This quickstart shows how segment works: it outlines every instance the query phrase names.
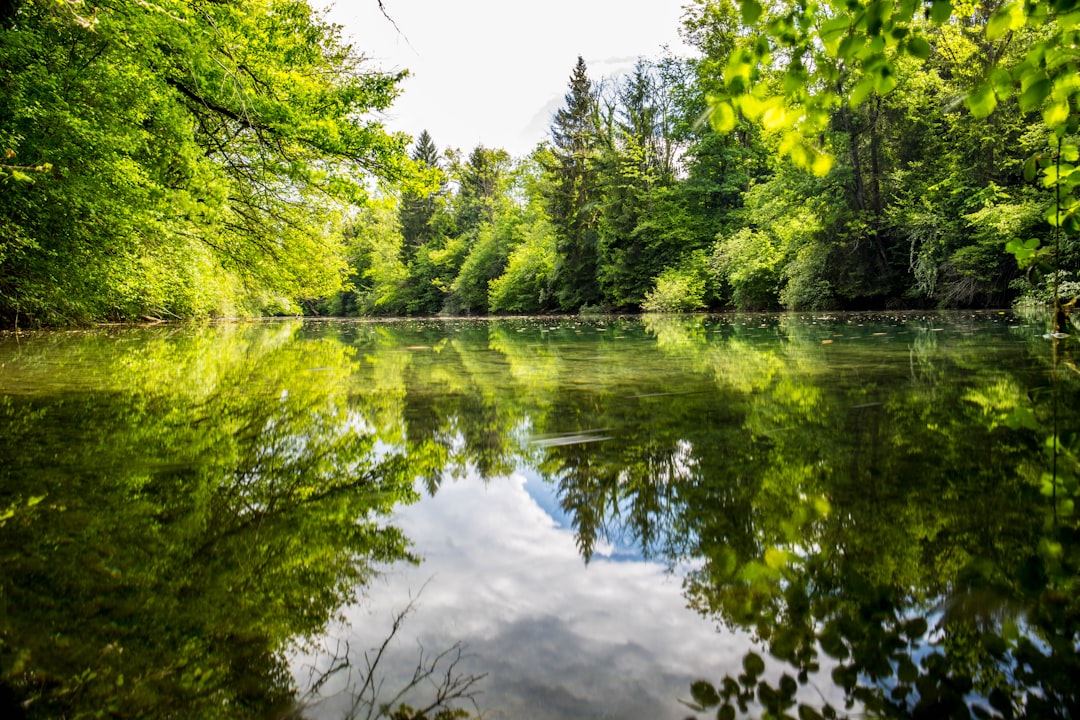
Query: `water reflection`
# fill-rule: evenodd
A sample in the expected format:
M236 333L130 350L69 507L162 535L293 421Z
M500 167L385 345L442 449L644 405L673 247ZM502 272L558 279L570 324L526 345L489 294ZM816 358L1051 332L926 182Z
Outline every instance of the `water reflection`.
M1056 385L1042 326L995 313L964 316L647 317L631 319L298 324L41 338L0 349L0 431L11 438L0 466L5 608L2 652L4 677L35 713L118 701L123 712L175 702L228 705L233 716L261 716L290 703L345 657L355 668L386 633L389 620L427 583L400 643L381 666L392 686L416 664L416 637L428 653L468 643L458 670L485 677L486 710L509 717L682 717L689 713L964 717L1078 715L1077 540L1077 377L1065 344ZM304 713L321 717L348 715L357 695L340 674L310 693ZM1051 413L1056 396L1061 431L1055 461ZM414 478L429 497L409 509ZM308 651L285 654L291 642L307 637ZM354 602L377 568L387 574Z
M334 341L292 342L298 325L255 329L222 329L132 336L128 333L39 337L7 352L0 415L0 495L3 677L23 709L32 717L144 716L227 717L278 717L294 706L294 687L282 652L289 638L320 631L330 615L369 578L373 565L408 558L405 536L377 519L414 492L403 458L373 454L373 439L354 431L355 423L339 389L355 368L351 350Z

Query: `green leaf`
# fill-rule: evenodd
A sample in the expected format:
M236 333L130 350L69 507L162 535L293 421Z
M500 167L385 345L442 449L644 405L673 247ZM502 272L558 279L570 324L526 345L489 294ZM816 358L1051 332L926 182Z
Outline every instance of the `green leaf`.
M1077 8L1065 13L1060 13L1057 17L1057 23L1062 30L1068 30L1080 25L1080 8Z
M876 93L882 96L886 95L892 91L897 85L897 81L891 67L887 66L881 69L876 75L874 83L874 89Z
M833 156L819 152L815 154L810 167L812 173L818 177L824 177L829 173L834 163Z
M1025 242L1018 239L1013 239L1006 243L1005 250L1014 256L1017 262L1020 267L1026 267L1031 261L1036 252L1039 242L1038 240L1029 240Z
M1032 182L1035 178L1037 171L1036 156L1031 156L1025 162L1023 168L1023 177L1026 182Z
M908 655L903 655L898 659L897 666L897 677L901 682L909 685L915 683L919 676L919 672L917 667Z
M1063 144L1061 148L1061 159L1067 162L1075 162L1080 160L1080 150L1077 145L1071 144Z
M756 0L740 0L740 5L743 23L748 26L755 24L763 13L763 6Z
M1051 82L1045 76L1034 82L1024 90L1019 99L1020 106L1023 111L1028 112L1038 109L1049 95L1052 88Z
M770 547L765 551L764 558L766 565L774 569L781 569L787 565L789 555L786 551L776 548Z
M862 56L866 47L866 40L863 34L857 33L844 36L839 44L837 53L839 58L849 60Z
M999 100L1005 99L1010 93L1012 89L1013 81L1011 73L1003 68L997 68L990 74L990 82Z
M875 79L872 77L868 77L857 83L850 93L849 98L849 104L852 108L856 108L865 101L873 90Z
M1057 101L1049 104L1043 111L1043 118L1046 125L1052 128L1064 123L1069 117L1069 105L1067 101Z
M748 652L743 659L743 666L746 674L753 678L755 678L763 674L765 670L765 665L764 661L760 656L753 652Z
M692 683L690 688L692 700L704 709L714 707L720 704L721 699L715 687L709 682L703 680L699 680Z
M904 635L911 640L917 640L923 637L928 629L928 624L925 618L919 617L908 621L904 624L903 629Z
M964 99L964 103L974 117L981 119L989 116L995 109L997 105L997 99L993 90L990 85L981 85L972 92Z
M1023 26L1025 20L1022 3L1015 1L1003 6L993 13L987 23L986 30L986 37L991 40L998 39L1011 31Z
M1031 408L1022 406L1014 409L1004 420L1005 425L1014 431L1023 428L1034 430L1038 429L1037 421Z
M832 55L836 55L840 41L846 34L850 26L850 20L848 16L842 14L827 21L820 28L819 35L828 52Z
M734 130L736 123L736 116L731 104L725 101L714 104L710 116L710 123L715 132L722 134L727 134Z
M930 57L932 50L930 43L922 37L914 36L908 40L907 46L907 50L910 55L921 60L926 60Z
M934 0L929 13L930 19L935 23L940 25L946 23L952 15L952 4L950 0Z

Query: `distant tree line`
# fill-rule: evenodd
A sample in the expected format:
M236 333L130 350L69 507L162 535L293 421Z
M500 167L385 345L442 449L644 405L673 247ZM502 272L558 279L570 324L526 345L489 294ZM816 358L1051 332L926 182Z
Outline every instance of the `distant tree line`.
M336 315L385 315L1002 306L1080 294L1077 200L1077 3L917 2L847 6L693 0L685 8L682 31L696 56L642 59L624 77L593 79L579 57L547 140L521 159L495 148L442 149L426 131L414 140L385 132L370 114L392 103L400 76L369 72L351 47L302 0L220 3L168 0L139 3L20 0L0 13L0 319L5 324L65 324L98 320L306 312Z
M465 158L456 150L440 154L425 131L411 155L439 175L438 190L417 195L406 192L368 208L344 229L351 249L352 288L321 307L324 311L368 314L489 313L729 309L753 310L846 308L1006 306L1020 299L1047 302L1055 279L1064 298L1080 294L1080 248L1067 223L1059 239L1056 279L1046 264L1016 263L1028 247L1048 246L1055 228L1046 218L1055 196L1045 178L1033 178L1030 164L1047 146L1040 108L1006 93L990 115L972 104L969 93L994 69L1019 64L1054 28L1020 25L1009 32L1008 42L987 40L996 5L970 3L944 18L913 18L919 32L894 52L883 42L888 62L885 81L856 64L837 77L813 143L832 154L792 146L792 136L764 105L791 85L792 66L777 62L754 69L754 86L767 91L741 98L740 114L721 98L731 97L732 78L748 69L732 64L751 38L753 11L725 0L697 0L687 6L682 31L698 57L643 59L623 78L593 82L581 57L573 69L563 107L553 117L549 140L523 160L480 146ZM855 37L867 27L858 13L838 14L833 22ZM769 18L793 17L795 5L779 3Z

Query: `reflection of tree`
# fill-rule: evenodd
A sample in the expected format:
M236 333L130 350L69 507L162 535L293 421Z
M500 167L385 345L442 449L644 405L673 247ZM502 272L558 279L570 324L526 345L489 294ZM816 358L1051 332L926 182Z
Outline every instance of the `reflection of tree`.
M698 707L766 707L813 717L826 709L803 694L808 683L833 683L857 711L883 715L967 715L976 704L1003 716L1073 713L1076 700L1068 678L1077 671L1076 601L1075 433L1063 434L1058 483L1047 481L1048 454L1041 447L1050 412L1040 368L1025 351L1023 334L996 331L989 317L954 322L931 316L697 319L648 316L642 324L566 321L492 323L481 340L457 333L451 359L414 354L407 394L409 436L457 439L445 447L462 458L482 457L496 447L494 470L518 463L536 466L556 488L587 559L606 541L673 563L692 559L685 592L691 605L721 622L753 631L770 654L749 656L741 677L696 685L690 696ZM1064 427L1076 427L1076 378L1064 383ZM460 421L477 424L468 434L457 428Z
M267 717L292 704L291 679L282 654L290 638L316 632L380 563L408 558L406 538L377 518L411 496L412 469L401 456L373 454L371 437L358 433L338 391L353 368L349 350L331 341L292 342L291 334L256 329L160 336L132 346L132 351L99 357L93 341L80 346L84 365L100 369L100 383L32 395L6 395L0 405L0 433L8 439L0 453L0 506L13 508L4 521L1 559L4 606L0 652L3 676L35 716L141 715L169 710L190 717ZM66 437L45 428L52 427L71 429Z
M775 667L766 675L766 660L753 653L745 658L743 673L716 685L703 681L691 688L692 707L733 717L754 705L776 715L798 711L801 718L835 715L839 710L797 694L823 666L859 715L939 717L999 716L1069 717L1077 714L1078 631L1075 587L1077 566L1059 559L1076 556L1075 525L1054 524L1041 469L1049 467L1038 449L1033 418L1044 414L1020 389L1032 385L1029 364L987 363L970 351L975 342L919 343L921 371L914 382L904 382L903 367L886 364L848 387L842 373L832 375L828 384L795 374L801 393L818 397L800 418L782 379L759 387L747 419L770 439L758 482L742 485L749 526L732 524L730 510L709 497L687 503L696 510L689 528L702 540L695 553L706 561L687 578L687 595L701 611L753 631L769 649ZM856 367L850 348L843 348L842 366Z
M520 406L513 402L504 381L507 369L500 353L487 350L488 327L484 322L426 323L381 326L374 343L358 342L363 357L353 382L359 389L352 402L368 421L378 417L377 434L412 455L442 456L439 475L425 478L431 492L436 490L444 469L451 474L461 474L471 469L488 478L511 472L517 450L512 433L520 419Z
M443 476L472 469L488 477L531 465L555 486L586 560L607 542L674 564L691 560L684 591L691 605L723 623L752 630L770 653L748 658L742 677L696 685L690 696L698 708L758 706L807 714L824 711L803 694L810 683L834 683L854 708L882 715L967 713L974 702L1002 716L1076 711L1078 538L1075 515L1077 434L1062 431L1057 483L1047 478L1049 395L1025 336L992 334L981 320L941 335L938 320L906 319L887 337L851 318L723 319L653 317L643 325L625 321L558 320L347 326L298 343L296 325L159 335L100 365L95 353L117 351L113 339L89 337L67 347L27 348L6 388L55 375L49 357L78 357L79 393L59 381L39 395L9 393L0 400L0 428L11 440L0 452L0 517L4 523L2 668L7 681L44 710L78 702L148 708L168 696L197 709L215 701L254 715L292 698L279 654L288 637L315 631L378 561L407 557L404 539L376 519L396 502L411 498L411 478L422 476L434 492ZM1060 378L1061 428L1077 428L1075 373ZM43 434L48 420L65 427L65 441Z

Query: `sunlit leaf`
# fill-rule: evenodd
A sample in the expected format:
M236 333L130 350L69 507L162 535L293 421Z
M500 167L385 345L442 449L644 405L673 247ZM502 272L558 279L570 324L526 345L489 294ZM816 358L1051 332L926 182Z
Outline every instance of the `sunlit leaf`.
M964 98L964 104L969 109L973 116L980 119L987 117L994 111L997 105L997 99L993 90L989 85L981 85Z
M810 167L811 172L818 177L823 177L829 174L834 164L834 157L829 154L819 152L815 154Z
M711 113L709 117L711 126L717 133L726 134L734 130L736 123L736 116L731 104L725 101L713 105Z
M786 566L788 561L789 553L777 548L768 548L764 555L765 563L771 568L776 569L780 569Z
M1022 267L1033 257L1038 246L1038 240L1034 240L1022 241L1018 239L1013 239L1006 243L1005 250L1014 256L1016 260Z
M774 131L781 129L788 124L788 114L779 98L775 98L766 104L766 108L762 114L761 121L762 126L767 130Z
M1011 31L1022 27L1025 21L1023 10L1023 3L1015 0L1003 6L993 13L987 23L986 30L986 37L991 40L998 39Z
M1067 101L1061 102L1053 102L1046 107L1043 112L1043 119L1047 126L1054 127L1064 122L1069 116L1069 105Z

